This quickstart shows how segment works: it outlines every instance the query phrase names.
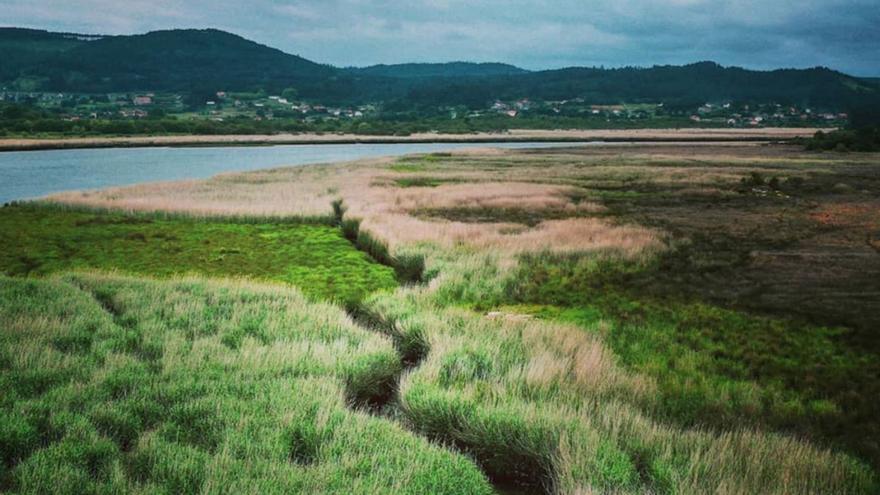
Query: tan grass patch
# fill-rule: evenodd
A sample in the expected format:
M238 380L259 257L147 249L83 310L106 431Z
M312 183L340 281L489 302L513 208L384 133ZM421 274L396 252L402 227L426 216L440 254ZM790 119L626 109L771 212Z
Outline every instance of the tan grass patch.
M513 223L469 223L450 221L435 221L417 218L413 213L425 208L519 208L540 213L544 210L568 211L575 216L601 212L603 208L595 202L572 200L577 188L551 182L571 170L566 163L560 163L557 170L536 175L536 169L514 167L505 174L518 179L529 178L527 182L505 180L502 174L477 169L471 176L490 180L482 183L443 184L435 188L400 188L388 185L390 159L378 159L340 164L272 169L258 172L223 174L210 179L145 184L88 192L71 192L54 195L50 199L66 204L137 211L185 212L193 215L302 216L329 214L331 201L342 198L350 216L361 219L363 228L388 243L392 249L425 242L447 247L462 245L474 248L491 248L510 253L538 250L562 252L615 248L634 254L640 250L658 248L661 244L658 234L648 229L616 226L605 220L590 218L575 218L543 222L532 230ZM499 153L474 155L470 152L453 156L478 161L488 158L498 160ZM523 160L504 151L503 156L516 160ZM540 179L551 183L536 183Z

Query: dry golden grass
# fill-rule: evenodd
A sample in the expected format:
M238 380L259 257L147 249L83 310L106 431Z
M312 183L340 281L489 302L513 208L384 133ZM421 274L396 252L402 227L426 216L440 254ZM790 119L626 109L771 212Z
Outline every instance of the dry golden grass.
M411 244L432 243L445 247L462 246L479 249L490 248L508 253L541 250L560 252L585 251L618 247L628 255L662 249L662 234L643 227L617 225L602 216L604 208L594 198L577 196L582 189L623 188L632 183L691 194L718 194L721 189L774 163L785 164L793 175L792 164L804 165L804 176L855 159L844 156L817 157L756 146L617 146L527 151L488 149L461 150L435 160L403 159L399 168L392 159L374 159L338 164L281 168L245 173L227 173L205 180L152 183L93 192L70 192L50 196L51 200L69 204L137 211L174 211L196 215L297 216L327 215L332 201L342 199L347 208L347 216L362 219L362 228L384 241L394 250ZM421 214L426 211L448 209L516 209L533 213L537 217L552 210L552 218L531 227L502 219L466 222ZM400 181L435 180L434 187L400 187Z
M572 200L572 186L553 184L568 172L564 165L557 173L536 176L533 169L512 169L508 175L515 177L515 181L505 180L502 173L472 172L465 179L471 183L443 184L437 187L397 187L391 179L408 176L389 169L390 160L379 160L218 175L212 179L153 183L95 191L61 193L51 196L50 200L73 205L139 211L183 212L199 216L224 215L286 215L303 216L328 214L333 199L342 198L348 210L347 216L362 219L362 228L388 243L393 250L409 244L429 242L447 247L461 245L477 248L492 248L510 252L537 250L563 251L583 251L618 246L628 253L657 248L661 244L657 233L645 228L619 226L588 215L602 212L602 207L594 202ZM509 222L470 223L421 218L416 213L420 210L438 208L518 208L539 213L544 210L562 211L574 218L542 222L533 229ZM448 176L460 181L460 173ZM463 153L461 157L472 157L471 153ZM498 158L499 152L486 155ZM543 185L539 180L551 182Z

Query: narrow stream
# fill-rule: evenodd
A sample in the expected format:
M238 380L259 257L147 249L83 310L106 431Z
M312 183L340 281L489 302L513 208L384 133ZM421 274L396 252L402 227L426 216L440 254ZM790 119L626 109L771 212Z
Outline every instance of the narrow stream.
M425 436L404 421L400 421L398 404L400 381L403 375L419 366L428 355L429 349L425 344L409 342L404 342L402 338L393 331L393 325L363 306L345 309L356 325L369 331L376 332L391 338L403 364L403 368L393 381L388 383L386 390L374 397L354 401L352 406L388 420L394 421L419 436ZM547 488L551 480L549 474L539 467L540 462L535 459L523 458L521 463L515 463L523 468L514 472L495 470L489 468L479 454L479 450L465 444L453 440L450 448L471 456L487 477L497 493L504 495L547 494L552 492ZM425 437L431 440L440 441L449 445L449 438L435 438Z

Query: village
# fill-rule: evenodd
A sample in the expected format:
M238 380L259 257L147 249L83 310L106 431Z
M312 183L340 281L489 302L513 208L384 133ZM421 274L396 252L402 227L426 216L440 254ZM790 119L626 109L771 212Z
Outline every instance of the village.
M85 120L127 120L153 118L170 118L222 122L230 120L260 121L278 119L297 121L309 124L332 121L395 117L394 112L385 110L380 103L346 106L331 106L298 98L296 90L292 88L274 96L265 92L236 92L218 91L199 96L179 94L146 92L142 93L80 94L22 92L0 90L0 102L29 106L70 122ZM600 104L581 98L553 101L541 101L524 98L510 101L495 100L482 109L462 107L439 107L433 112L434 116L447 116L450 120L506 117L510 119L541 118L545 119L557 117L614 125L650 125L652 121L678 121L684 125L734 128L804 126L836 127L847 125L847 113L778 103L754 104L725 101L694 104L638 103Z
M834 126L845 125L849 116L845 113L804 108L795 105L771 104L738 104L728 101L703 104L695 107L686 105L667 106L663 103L641 104L593 104L582 98L557 101L533 101L529 99L522 99L510 102L496 101L485 111L470 112L466 116L474 118L489 114L498 114L513 118L533 114L551 116L591 117L609 122L631 120L641 121L662 117L685 117L692 123L706 126L743 128L748 127L821 125Z

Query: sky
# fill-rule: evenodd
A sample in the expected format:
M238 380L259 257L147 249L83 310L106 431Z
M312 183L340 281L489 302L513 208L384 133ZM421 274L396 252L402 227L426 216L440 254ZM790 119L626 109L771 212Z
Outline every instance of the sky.
M408 1L340 0L301 1L249 0L0 0L0 25L97 34L130 34L170 28L219 28L315 61L340 66L361 66L382 63L464 61L511 63L531 70L574 66L649 66L657 64L684 64L704 60L756 69L824 66L861 76L880 76L880 0L547 0L543 1L459 0L412 0Z

